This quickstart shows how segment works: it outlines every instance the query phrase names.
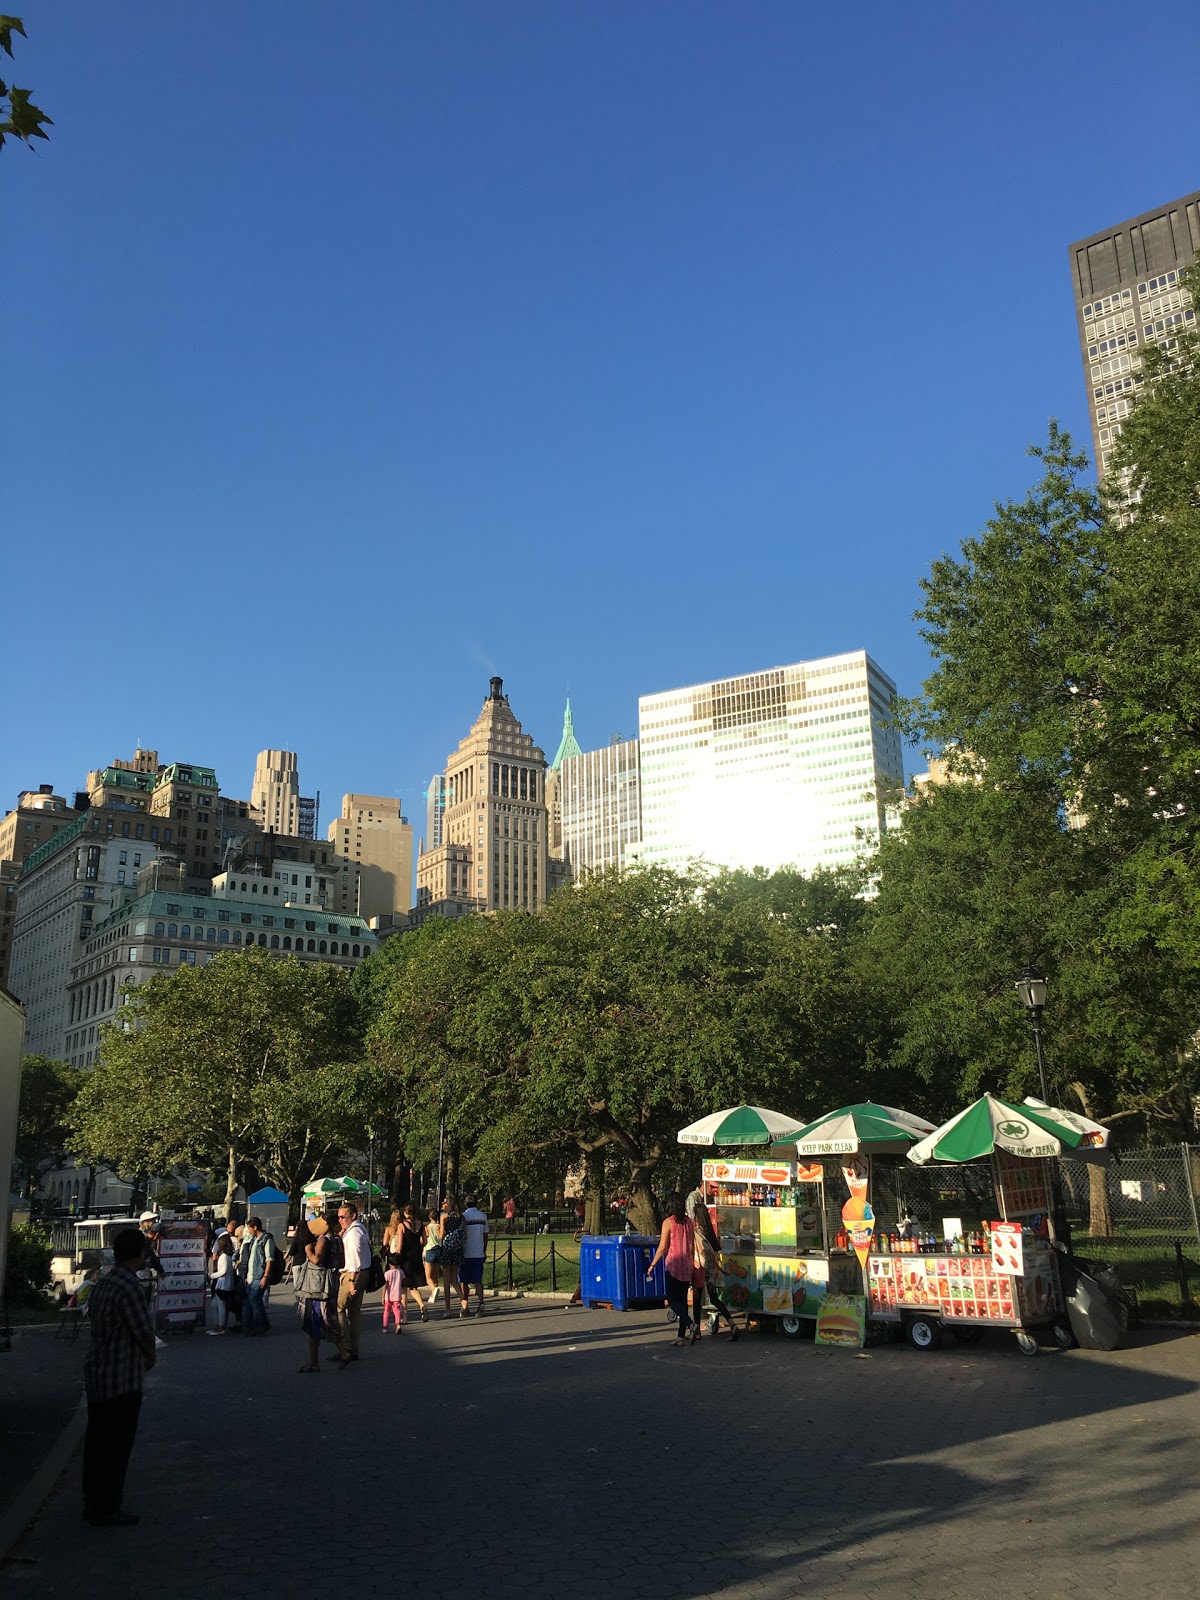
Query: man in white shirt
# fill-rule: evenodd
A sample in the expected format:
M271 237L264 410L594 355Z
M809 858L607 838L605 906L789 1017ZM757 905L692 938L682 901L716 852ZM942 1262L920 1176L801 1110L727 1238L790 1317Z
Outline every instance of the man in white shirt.
M487 1215L479 1209L474 1195L468 1195L463 1213L464 1235L463 1259L458 1267L462 1298L461 1316L468 1316L472 1285L477 1289L477 1316L484 1315L483 1283L483 1271L487 1253L488 1225Z
M342 1367L359 1360L363 1301L367 1287L371 1258L371 1244L366 1227L359 1217L357 1205L345 1200L339 1208L338 1215L344 1258L337 1301L340 1362Z

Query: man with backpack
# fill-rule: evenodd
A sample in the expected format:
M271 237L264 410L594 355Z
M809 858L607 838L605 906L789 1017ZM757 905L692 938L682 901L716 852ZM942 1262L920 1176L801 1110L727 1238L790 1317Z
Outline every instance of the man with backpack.
M238 1264L239 1273L245 1286L245 1301L242 1316L244 1334L249 1337L266 1335L270 1327L267 1312L269 1288L275 1277L276 1248L274 1238L263 1230L261 1220L251 1216L246 1223Z

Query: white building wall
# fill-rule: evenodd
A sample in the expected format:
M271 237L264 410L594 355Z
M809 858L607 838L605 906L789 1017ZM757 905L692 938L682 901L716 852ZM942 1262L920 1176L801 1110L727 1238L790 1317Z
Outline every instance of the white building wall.
M695 862L734 868L794 866L803 871L849 864L864 847L858 831L875 839L884 825L883 794L903 780L899 733L886 726L895 685L862 650L643 697L639 703L642 823L641 860L683 870Z

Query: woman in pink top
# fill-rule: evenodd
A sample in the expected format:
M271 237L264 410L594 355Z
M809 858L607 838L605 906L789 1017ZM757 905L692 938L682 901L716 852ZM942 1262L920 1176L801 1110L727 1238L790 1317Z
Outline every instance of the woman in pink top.
M688 1310L688 1298L693 1279L695 1226L686 1213L684 1197L677 1191L672 1191L667 1199L667 1215L663 1222L658 1248L648 1267L647 1276L651 1277L659 1261L665 1259L668 1304L677 1316L678 1335L673 1343L677 1348L694 1341L699 1332L699 1323L692 1320Z

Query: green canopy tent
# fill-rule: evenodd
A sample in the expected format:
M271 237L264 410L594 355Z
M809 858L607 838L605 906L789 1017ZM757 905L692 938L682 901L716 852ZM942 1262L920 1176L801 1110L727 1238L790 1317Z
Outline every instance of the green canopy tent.
M934 1131L934 1124L905 1111L871 1102L863 1102L831 1112L802 1127L796 1136L796 1153L799 1158L810 1158L857 1154L906 1153L911 1145Z

